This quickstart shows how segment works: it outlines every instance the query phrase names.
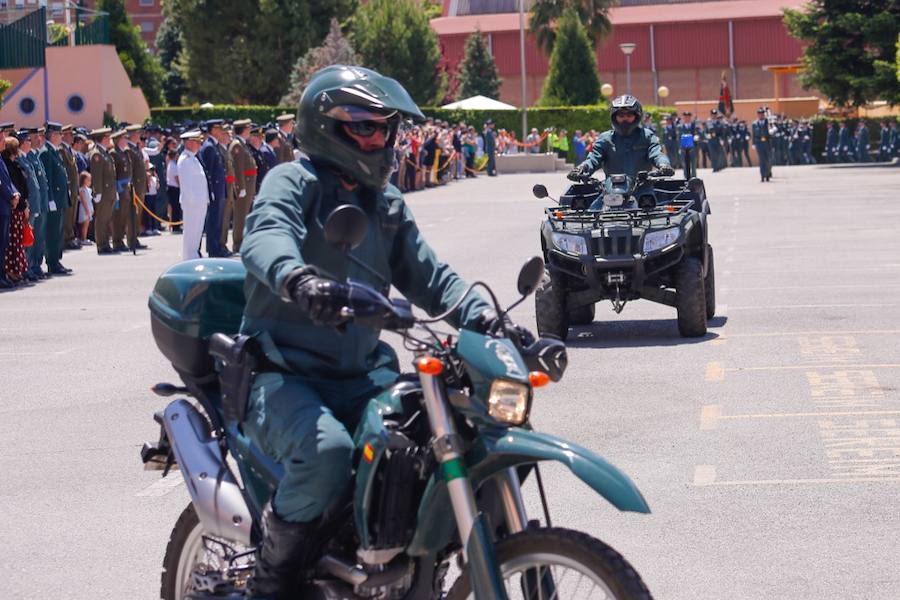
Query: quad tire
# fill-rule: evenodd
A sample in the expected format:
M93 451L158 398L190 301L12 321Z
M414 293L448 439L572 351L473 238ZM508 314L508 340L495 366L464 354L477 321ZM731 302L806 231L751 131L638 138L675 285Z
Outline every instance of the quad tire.
M588 325L592 324L595 318L595 304L591 303L569 311L568 315L569 317L569 322L573 325Z
M542 336L548 334L557 337L564 342L568 334L569 322L569 316L566 311L566 294L560 285L555 285L552 277L546 272L535 294L536 322L538 334Z
M704 281L704 285L706 306L706 314L707 320L713 319L716 313L715 277L714 262L714 254L712 246L708 244L707 249L707 274Z
M695 257L685 257L679 265L676 274L676 302L678 329L682 337L703 337L707 332L707 298L704 287L704 280L701 260Z

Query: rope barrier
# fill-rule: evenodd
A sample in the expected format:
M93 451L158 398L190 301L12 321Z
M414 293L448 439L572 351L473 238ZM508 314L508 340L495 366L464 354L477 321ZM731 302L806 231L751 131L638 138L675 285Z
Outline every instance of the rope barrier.
M134 204L136 207L139 206L144 210L153 218L161 224L169 226L179 226L183 224L183 220L175 222L166 220L162 218L157 215L147 207L136 193L132 195L134 199Z

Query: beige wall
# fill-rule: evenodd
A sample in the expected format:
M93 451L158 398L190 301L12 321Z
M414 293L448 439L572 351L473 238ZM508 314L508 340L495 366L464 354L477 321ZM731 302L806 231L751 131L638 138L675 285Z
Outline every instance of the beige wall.
M749 123L756 119L756 110L761 106L768 106L772 112L783 114L790 118L800 119L812 117L818 114L820 100L816 97L794 98L777 100L769 97L734 101L735 112L734 116ZM702 120L708 119L710 110L717 107L719 100L706 100L698 102L679 102L674 105L679 113L685 110L690 110Z
M140 89L132 86L128 76L113 46L103 45L91 45L72 47L47 47L47 71L49 120L92 128L102 126L103 111L109 109L118 121L142 122L150 116L149 107ZM44 75L41 69L28 82L11 97L9 91L0 112L0 121L14 121L18 127L37 127L45 121L45 108ZM17 69L3 72L3 77L17 83L22 81L33 69ZM19 108L20 102L25 97L33 98L36 109L29 115L23 114ZM74 94L83 98L84 108L79 112L72 112L67 103Z

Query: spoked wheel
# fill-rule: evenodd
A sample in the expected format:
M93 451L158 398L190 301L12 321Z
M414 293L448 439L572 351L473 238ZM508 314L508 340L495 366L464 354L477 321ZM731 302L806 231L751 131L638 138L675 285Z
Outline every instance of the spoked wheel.
M172 531L166 550L163 565L160 596L162 600L189 600L192 591L235 590L239 593L249 575L252 558L249 556L237 559L229 565L229 556L247 549L205 534L193 505L189 504L181 514Z
M581 532L558 528L528 530L501 540L495 548L507 595L512 600L652 600L652 596L636 571L620 554L605 544ZM468 568L465 568L447 595L448 600L474 600Z

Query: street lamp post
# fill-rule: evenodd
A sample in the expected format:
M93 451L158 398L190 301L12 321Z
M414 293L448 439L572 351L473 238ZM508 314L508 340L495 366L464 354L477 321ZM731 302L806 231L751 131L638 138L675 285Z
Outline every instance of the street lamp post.
M626 70L627 92L630 96L632 93L631 81L630 58L631 54L633 53L636 47L636 43L621 43L619 46L621 50L625 55L626 59Z

